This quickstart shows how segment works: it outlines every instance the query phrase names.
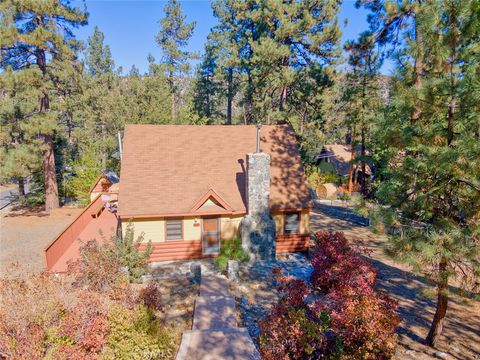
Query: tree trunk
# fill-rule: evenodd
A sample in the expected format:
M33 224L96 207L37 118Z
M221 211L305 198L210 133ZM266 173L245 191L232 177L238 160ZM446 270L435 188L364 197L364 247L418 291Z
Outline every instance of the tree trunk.
M250 71L248 73L248 83L247 87L246 104L246 124L249 124L253 123L253 80Z
M19 177L18 180L18 187L19 199L22 200L25 198L25 178L23 177Z
M230 67L227 71L227 83L228 81L227 90L227 113L226 124L231 125L232 123L232 113L233 93L233 71Z
M168 81L170 89L171 95L171 117L172 121L174 121L176 116L175 99L175 90L174 77L173 72L169 72Z
M421 51L422 50L418 50L415 56L414 65L414 69L415 89L416 93L413 112L411 118L411 122L414 123L420 118L422 112L419 100L418 100L420 89L422 85L423 69L423 55ZM418 49L422 49L423 36L421 32L419 31L418 27L417 20L415 20L415 40L417 44Z
M354 164L353 164L355 156L355 144L356 130L355 126L353 126L353 130L351 144L351 159L349 169L349 185L348 187L350 195L353 191L353 168Z
M282 111L284 110L284 103L286 102L287 96L287 92L288 90L286 86L284 86L283 88L282 86L280 97L279 106L279 110Z
M48 213L53 209L59 207L58 190L57 185L55 164L55 160L53 148L53 143L51 135L42 135L43 141L46 147L42 154L43 156L44 183L45 185L45 209Z
M44 149L42 153L43 157L44 182L45 192L45 211L49 212L53 209L59 207L58 190L56 176L55 158L54 154L52 136L49 134L40 134L40 137L43 141ZM46 72L46 57L44 49L37 48L35 53L37 64L42 72L43 77L45 80ZM42 97L40 99L40 112L48 112L50 108L49 105L49 97L47 92L44 92ZM37 25L43 25L43 19L37 19Z
M366 178L365 174L366 170L366 164L365 157L366 153L365 144L365 130L364 126L362 126L361 133L361 158L362 156L361 163L361 172L362 170L361 177L361 191L363 195L366 195Z
M436 310L426 341L427 345L434 347L436 347L443 328L444 323L446 316L448 304L448 281L447 264L446 259L442 258L439 265L439 280L437 286L437 306Z
M172 121L175 121L176 114L175 105L175 93L176 92L172 91L171 96L171 115Z

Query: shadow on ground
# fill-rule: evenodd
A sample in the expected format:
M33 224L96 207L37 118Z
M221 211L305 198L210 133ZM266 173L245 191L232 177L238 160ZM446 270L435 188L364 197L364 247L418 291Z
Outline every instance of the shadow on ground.
M316 203L314 210L311 215L311 230L343 231L349 239L357 241L370 251L368 258L378 270L378 288L396 299L399 303L398 309L402 322L398 331L399 337L399 347L401 352L409 352L415 355L432 355L436 350L424 345L424 339L428 332L436 307L435 286L433 282L422 276L413 273L405 266L396 262L385 254L383 250L387 240L384 236L372 233L367 226L358 219L352 209ZM445 352L458 359L480 359L480 303L469 298L458 296L459 290L454 287L450 287L451 293L447 318L438 350ZM467 294L472 298L474 294Z

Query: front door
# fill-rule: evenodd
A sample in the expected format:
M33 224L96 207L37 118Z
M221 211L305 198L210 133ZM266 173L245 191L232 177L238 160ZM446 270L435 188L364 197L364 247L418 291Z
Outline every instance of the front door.
M204 255L219 254L220 250L220 222L218 217L203 217L202 240L202 251Z

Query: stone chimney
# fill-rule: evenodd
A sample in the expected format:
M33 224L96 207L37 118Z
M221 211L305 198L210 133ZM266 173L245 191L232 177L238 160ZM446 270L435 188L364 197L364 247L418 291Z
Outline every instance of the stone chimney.
M270 182L270 155L266 153L259 153L251 153L247 154L247 181L246 183L247 187L246 191L247 195L247 211L249 215L256 216L260 216L269 215Z
M242 221L240 230L243 248L250 256L251 261L260 260L275 260L275 224L270 215L269 207L270 191L270 154L258 152L247 154L247 177L246 181L247 207L247 214Z

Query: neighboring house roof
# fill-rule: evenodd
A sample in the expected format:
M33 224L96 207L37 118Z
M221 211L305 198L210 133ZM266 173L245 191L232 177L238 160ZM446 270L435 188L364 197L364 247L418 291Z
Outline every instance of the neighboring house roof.
M351 145L337 144L328 144L323 146L321 153L316 159L318 161L330 159L329 160L334 167L337 174L344 176L349 175L349 171L351 156ZM372 173L369 165L366 163L366 172L368 175ZM359 149L355 148L355 155L357 158L360 154ZM360 169L360 166L358 164L354 164L354 169Z
M256 148L256 126L226 126L216 125L206 126L184 125L127 125L125 129L121 173L121 188L119 194L119 216L126 217L192 215L208 213L210 211L238 214L246 213L246 154L254 152ZM261 151L271 154L271 177L270 206L272 210L293 209L301 209L311 207L307 183L293 129L288 125L274 125L261 127Z
M110 186L110 185L115 184L119 182L119 179L115 172L111 171L105 171L107 172L102 172L97 179L90 188L89 193L90 194L95 191L100 192L106 191L105 190L103 185Z

